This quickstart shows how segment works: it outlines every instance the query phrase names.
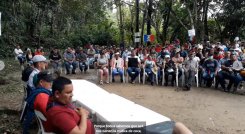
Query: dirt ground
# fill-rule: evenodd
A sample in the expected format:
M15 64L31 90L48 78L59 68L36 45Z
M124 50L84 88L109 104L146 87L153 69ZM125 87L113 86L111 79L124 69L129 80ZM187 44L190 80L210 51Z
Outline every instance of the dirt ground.
M191 91L186 92L182 91L177 92L174 87L154 86L150 86L150 84L143 85L137 83L133 85L131 84L121 84L117 78L115 83L107 84L100 86L104 89L108 91L119 95L159 113L170 118L175 121L183 122L187 126L196 134L245 134L245 96L236 94L225 93L219 90L204 88L192 88ZM0 78L5 80L5 84L0 84L0 133L21 133L21 127L19 121L19 111L23 94L22 84L20 80L20 76L21 74L16 63L7 62L5 70L0 71ZM82 74L79 72L75 75L69 75L68 78L79 79L85 79L95 83L97 82L96 72L92 69L86 74ZM33 130L36 130L35 126Z

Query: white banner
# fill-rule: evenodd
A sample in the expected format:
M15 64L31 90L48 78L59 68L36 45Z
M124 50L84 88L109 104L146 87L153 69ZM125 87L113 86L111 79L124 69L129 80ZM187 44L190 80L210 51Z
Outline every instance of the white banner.
M0 37L1 35L1 11L0 13Z
M188 36L191 36L189 37L195 36L195 29L191 29L189 30L188 31Z

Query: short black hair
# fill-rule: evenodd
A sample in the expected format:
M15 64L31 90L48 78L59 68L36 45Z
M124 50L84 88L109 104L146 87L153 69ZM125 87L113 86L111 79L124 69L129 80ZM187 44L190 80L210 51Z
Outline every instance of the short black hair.
M65 85L73 84L71 83L73 82L69 79L65 77L59 76L61 77L56 78L53 82L52 88L52 92L53 96L56 90L57 91L62 92L64 89Z
M50 73L47 71L43 71L41 72L37 73L39 74L35 74L37 75L33 77L37 77L33 79L33 82L36 87L37 87L40 81L43 80L47 82L52 82L53 81L53 77L52 77L51 73Z

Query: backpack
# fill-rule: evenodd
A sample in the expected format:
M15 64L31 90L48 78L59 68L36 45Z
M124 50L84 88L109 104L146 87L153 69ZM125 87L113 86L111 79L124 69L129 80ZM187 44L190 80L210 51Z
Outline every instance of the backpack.
M29 78L30 75L34 69L35 68L29 66L25 68L22 72L22 78L21 76L22 81L27 82Z

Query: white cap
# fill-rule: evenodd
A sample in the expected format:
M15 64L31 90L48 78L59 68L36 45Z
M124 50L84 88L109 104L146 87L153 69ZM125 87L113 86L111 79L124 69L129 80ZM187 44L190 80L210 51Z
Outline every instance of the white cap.
M236 48L233 50L241 52L241 49L240 48Z
M119 55L121 53L118 52L116 53L115 54L115 55Z
M32 60L34 63L37 62L43 62L44 61L45 63L46 59L44 56L40 55L35 55Z
M165 55L165 58L170 58L170 55Z

